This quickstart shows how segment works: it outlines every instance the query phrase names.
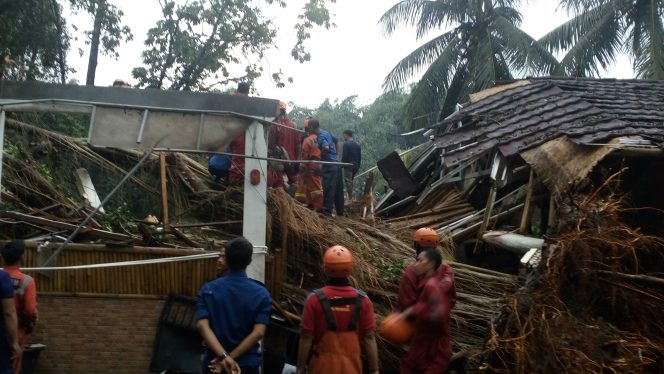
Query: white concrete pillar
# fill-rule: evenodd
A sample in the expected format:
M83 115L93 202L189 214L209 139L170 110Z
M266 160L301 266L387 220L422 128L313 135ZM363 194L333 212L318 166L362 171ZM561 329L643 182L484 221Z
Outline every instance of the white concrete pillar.
M267 253L266 240L267 218L267 161L250 158L245 158L244 198L243 236L253 244L254 250L251 263L247 269L247 275L251 278L263 282L265 281L265 258ZM245 135L245 155L267 158L267 147L263 125L255 121L247 129ZM251 175L253 170L257 170L260 176L260 182L256 185L251 184Z

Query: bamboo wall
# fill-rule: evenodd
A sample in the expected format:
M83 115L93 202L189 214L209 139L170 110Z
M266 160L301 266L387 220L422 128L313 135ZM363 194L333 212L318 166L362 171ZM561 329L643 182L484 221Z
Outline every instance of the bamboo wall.
M59 270L40 273L33 271L25 271L36 279L38 294L67 295L90 295L151 297L167 295L173 293L192 296L196 295L203 284L216 276L216 258L188 261L94 269L70 270ZM209 253L201 250L139 247L110 247L103 245L69 244L60 253L53 266L66 266L141 260ZM23 267L37 267L37 243L26 243L26 252ZM56 250L59 244L55 243L48 246L52 251ZM4 246L6 241L0 241L0 246Z

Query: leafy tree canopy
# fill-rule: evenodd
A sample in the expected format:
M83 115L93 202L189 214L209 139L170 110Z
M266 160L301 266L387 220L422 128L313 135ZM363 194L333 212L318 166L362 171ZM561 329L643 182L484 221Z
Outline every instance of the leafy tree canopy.
M64 84L68 70L66 63L66 54L69 48L69 36L66 31L66 22L62 16L62 9L56 0L0 0L0 79L58 81Z
M131 74L139 81L139 87L166 88L176 90L207 90L242 80L251 82L262 75L265 52L274 46L278 27L262 13L266 6L287 7L286 2L281 0L195 0L180 4L170 0L160 0L163 17L149 32L145 42L146 48L143 54L143 66L135 68ZM316 26L333 27L326 4L337 0L307 0L296 26L298 40L291 53L298 62L308 61L310 57L303 44L310 36L310 30ZM284 86L284 74L280 71L271 75L277 86ZM237 72L238 65L244 71ZM278 25L284 29L289 26Z

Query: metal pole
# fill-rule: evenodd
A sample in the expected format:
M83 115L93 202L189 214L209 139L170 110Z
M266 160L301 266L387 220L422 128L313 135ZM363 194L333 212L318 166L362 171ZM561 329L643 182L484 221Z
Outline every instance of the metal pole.
M70 242L92 218L105 204L120 188L140 167L150 156L154 147L148 150L145 154L138 162L123 178L95 209L78 225L74 231L58 248L41 266L44 267L48 266L64 248L66 244Z
M268 161L284 162L302 164L314 164L329 165L350 166L354 165L351 163L337 162L327 161L305 160L289 160L266 157L262 157L253 155L249 155L226 152L210 151L196 150L173 148L166 147L168 148L154 148L153 151L180 152L186 153L201 154L213 154L224 155L249 159Z

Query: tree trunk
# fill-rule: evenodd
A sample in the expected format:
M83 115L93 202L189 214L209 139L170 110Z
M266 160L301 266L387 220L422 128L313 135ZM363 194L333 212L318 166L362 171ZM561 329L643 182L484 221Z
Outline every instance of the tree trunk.
M58 34L61 38L61 41L58 46L58 61L61 83L64 84L66 83L66 76L67 70L65 54L64 46L65 42L65 35L59 6L56 0L51 1L52 12L53 10L54 23Z
M97 3L97 7L95 13L94 25L90 42L90 51L87 74L86 81L86 85L94 85L97 63L102 23L105 16L106 8L105 0L99 0Z

